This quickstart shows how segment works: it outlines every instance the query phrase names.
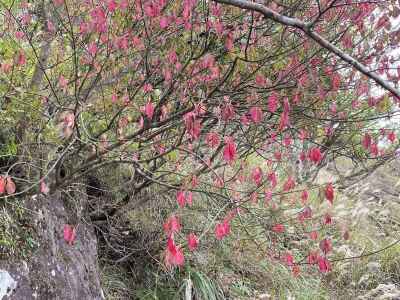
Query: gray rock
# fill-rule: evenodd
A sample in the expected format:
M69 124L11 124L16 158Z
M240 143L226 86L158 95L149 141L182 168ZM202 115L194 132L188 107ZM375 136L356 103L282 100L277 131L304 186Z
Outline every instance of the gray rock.
M6 296L12 295L11 294L17 286L17 283L8 272L4 270L0 270L0 300L1 300Z
M53 299L71 300L82 299L99 300L104 299L100 283L97 259L97 241L92 227L84 223L78 222L76 239L73 245L69 245L63 238L63 227L72 222L65 206L61 194L57 193L50 196L38 196L32 200L30 210L42 213L31 216L38 237L40 246L28 261L0 261L0 269L7 270L2 273L4 285L0 288L4 295L4 287L8 286L6 297L1 296L0 300L25 300L38 299L42 300Z
M366 294L357 298L360 300L400 300L400 291L396 285L394 284L380 284L374 289L370 291Z
M359 280L357 285L360 287L368 287L370 285L372 280L373 280L373 276L371 276L371 275L367 273L368 274L364 274L360 279L361 280Z
M370 262L367 264L367 268L369 272L374 273L378 273L381 269L381 264L378 262Z

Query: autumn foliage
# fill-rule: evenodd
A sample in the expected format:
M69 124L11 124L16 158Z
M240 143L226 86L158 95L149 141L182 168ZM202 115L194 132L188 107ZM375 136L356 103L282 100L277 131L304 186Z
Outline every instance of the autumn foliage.
M28 178L19 178L11 165L0 179L0 194L8 197L14 194L38 192L48 194L81 182L90 171L121 165L134 168L134 175L130 181L121 177L119 184L132 186L131 194L138 194L143 189L155 187L170 195L175 207L160 227L164 232L163 260L168 267L185 265L185 256L202 247L202 239L215 239L222 243L236 230L248 235L266 253L265 258L286 264L297 277L305 264L314 265L324 274L333 268L329 258L335 243L326 228L336 224L335 217L330 215L329 207L340 201L335 181L320 186L311 179L329 162L344 157L373 164L392 159L398 145L397 128L387 128L379 121L396 114L400 101L399 97L357 66L344 61L338 53L346 54L391 86L399 84L400 70L396 65L397 59L390 50L399 38L399 31L392 28L391 23L400 13L397 1L291 1L269 2L268 8L277 14L306 22L308 29L280 22L275 17L241 5L248 1L162 0L103 0L89 1L56 0L39 3L1 1L0 90L12 119L1 126L11 126L18 146L17 157L24 167L32 169ZM200 224L194 229L185 227L185 216L189 210L213 215L208 224ZM295 254L286 251L282 245L286 238L305 240L308 246ZM37 156L31 161L25 152L32 147L45 147L52 157ZM64 225L64 240L73 247L75 229L70 225ZM337 49L324 46L310 36L313 31ZM58 171L63 167L68 169L65 175L53 181L52 170ZM329 205L326 214L317 210L315 199Z

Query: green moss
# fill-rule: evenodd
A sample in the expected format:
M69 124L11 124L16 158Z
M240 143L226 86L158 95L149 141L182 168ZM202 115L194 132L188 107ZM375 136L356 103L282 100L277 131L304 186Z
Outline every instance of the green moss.
M35 237L35 233L29 222L29 217L24 209L18 206L14 206L9 208L3 207L0 213L0 259L10 259L27 258L38 246Z

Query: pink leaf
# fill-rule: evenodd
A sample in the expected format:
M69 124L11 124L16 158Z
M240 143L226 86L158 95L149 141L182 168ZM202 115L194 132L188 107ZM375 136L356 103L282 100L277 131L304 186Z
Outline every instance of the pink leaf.
M206 142L210 148L217 148L219 146L220 142L220 138L218 134L219 133L212 132L208 132L206 136Z
M50 190L49 189L49 188L45 182L46 181L41 180L43 181L40 181L40 192L46 195L48 194Z
M2 176L0 176L0 195L4 194L5 190L5 188L6 182L4 177Z
M220 223L216 225L215 230L215 235L218 240L221 240L230 233L230 225L228 221L224 221L223 223Z
M184 265L184 257L183 253L181 249L175 245L174 240L170 237L169 237L167 242L167 246L165 259L165 263L167 267L180 266Z
M10 178L12 177L7 177L5 178L6 186L5 184L5 189L8 195L14 194L16 191L16 186L12 179Z
M25 54L22 50L18 53L17 60L17 64L20 66L22 66L26 64L26 58Z
M258 202L258 194L257 192L253 192L252 194L251 192L250 198L250 202L253 204L257 204Z
M192 206L193 198L193 193L189 191L190 192L187 192L186 196L186 200L189 206Z
M178 217L174 216L169 217L167 221L164 223L163 227L164 231L167 236L171 236L173 233L177 233L181 230L181 226Z
M319 268L319 269L322 273L326 273L331 271L331 265L329 261L324 257L320 256L317 260Z
M300 274L300 267L297 265L293 265L292 268L292 274L294 277L298 277Z
M277 233L283 233L285 230L285 228L283 224L277 224L272 227L272 231L276 232Z
M183 191L178 191L176 197L178 204L182 209L185 206L186 202L185 192Z
M107 5L107 7L110 12L114 12L115 11L117 7L117 3L113 0L110 0Z
M47 20L47 30L52 33L53 33L57 30L56 29L53 23L49 20Z
M261 74L257 74L255 78L255 81L258 86L263 87L265 86L267 82L266 78L262 75Z
M260 167L257 167L253 169L252 174L252 178L254 182L256 185L260 185L262 181L263 175L263 173Z
M307 257L307 263L311 265L315 264L317 263L320 256L319 257L318 251L312 251L312 253L311 251Z
M276 187L277 183L277 177L275 173L276 172L270 172L268 175L268 179L270 182L272 188Z
M88 51L91 55L93 57L96 55L97 51L97 46L95 42L91 42L88 46Z
M394 142L396 139L396 135L394 131L391 131L388 135L388 137L387 135L389 141L392 143L394 143Z
M257 106L255 107L251 107L250 110L250 115L253 122L257 124L261 122L263 118L263 114L262 110L258 107Z
M17 31L16 30L15 35L17 39L22 39L24 37L24 33L21 31Z
M169 24L169 22L168 17L164 16L163 15L160 19L159 24L160 24L160 28L163 29L167 28Z
M320 149L316 147L309 149L309 153L308 156L310 160L316 164L318 164L322 159L322 155Z
M331 215L327 213L327 214L324 215L323 223L326 225L328 225L332 224L332 219Z
M278 94L275 92L274 92L269 96L268 101L268 110L272 113L273 113L277 110L278 100Z
M313 231L309 233L309 235L310 239L315 241L315 239L316 241L318 237L318 233L317 231Z
M306 203L309 197L308 191L307 190L303 190L302 195L301 193L301 197L302 203Z
M63 232L64 238L64 240L70 245L72 245L74 243L76 236L76 229L70 225L65 223Z
M236 158L236 146L232 137L225 137L225 144L226 142L223 152L223 156L226 162L228 162L230 165Z
M283 190L286 192L292 190L295 186L296 184L294 179L292 178L294 177L289 177L285 183L284 182Z
M145 113L148 119L151 120L153 118L154 110L154 106L152 102L148 102L145 106Z
M232 120L235 114L235 110L232 104L230 103L226 103L228 104L225 104L221 111L221 116L222 120L227 121Z
M362 140L362 145L366 151L367 150L368 150L372 142L372 140L371 136L367 133L366 132Z
M325 191L325 196L328 201L332 204L333 204L334 196L334 191L332 183L330 183L326 186Z
M197 249L199 242L198 238L194 233L190 233L187 238L188 246L190 251L195 251L193 250Z
M325 238L325 239L322 240L319 245L321 250L324 251L322 252L326 254L329 253L332 249L332 243L330 239Z
M60 75L59 80L59 86L63 89L65 90L67 86L68 82L68 80L62 75Z
M272 199L273 194L272 191L268 190L265 192L265 202L266 204L270 202Z
M293 266L294 262L294 258L292 254L288 253L287 252L284 256L284 260L287 265L289 266Z

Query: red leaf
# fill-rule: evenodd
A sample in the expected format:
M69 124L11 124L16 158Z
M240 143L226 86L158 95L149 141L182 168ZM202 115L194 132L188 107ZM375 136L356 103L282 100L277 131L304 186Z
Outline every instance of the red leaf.
M289 266L293 266L294 262L294 258L290 253L286 253L284 256L284 260L287 265Z
M324 220L324 224L327 225L332 224L332 219L331 215L327 213L326 215L325 213Z
M40 183L40 192L46 195L49 193L49 188L46 184L45 181L42 180Z
M153 118L154 110L154 106L152 102L148 102L145 106L145 113L148 119L151 120Z
M295 186L296 184L293 178L294 177L289 177L285 183L284 182L283 190L286 192L292 190Z
M329 253L332 249L332 243L330 239L325 238L325 239L322 240L319 245L321 250L324 251L322 252L326 254Z
M230 233L230 224L226 221L222 222L224 223L220 223L216 225L215 232L216 238L219 240L221 240Z
M312 209L308 206L306 206L303 210L301 214L304 219L308 219L312 217Z
M260 167L255 167L257 168L253 169L252 174L252 178L254 182L256 185L260 185L262 181L263 177L263 173Z
M305 204L307 201L309 197L308 191L307 190L303 190L302 194L301 195L301 199L303 204Z
M372 140L371 136L367 133L366 133L363 138L362 142L362 146L363 146L365 150L368 150L371 144Z
M330 183L326 186L325 191L325 196L328 201L332 204L333 204L334 196L334 190L332 184L333 183Z
M191 185L192 183L192 188L196 188L197 187L199 183L198 181L198 177L195 175L192 176Z
M226 162L231 163L236 159L236 146L232 137L225 137L225 142L226 144L223 151L223 156Z
M283 224L277 224L272 227L272 231L276 232L277 233L283 233L285 230L285 228Z
M292 143L292 138L291 136L287 134L287 136L286 134L283 140L283 143L285 147L289 147Z
M272 198L273 194L272 191L268 190L265 192L265 204L269 204L267 203L270 202Z
M12 177L6 177L5 180L6 182L5 189L8 195L14 194L16 190L16 186L12 179L10 178Z
M182 209L185 205L186 201L185 192L183 191L178 191L176 197L178 204Z
M22 50L18 53L17 60L17 64L20 66L22 66L26 64L26 58L25 54Z
M275 92L274 92L269 96L268 101L268 110L272 113L273 113L277 110L278 102L278 94Z
M64 240L70 245L72 245L73 244L76 237L76 229L70 225L65 223L63 232L64 238Z
M317 240L318 236L318 232L317 231L313 231L309 233L310 239L313 240Z
M253 204L257 204L258 200L258 194L257 192L253 192L250 196L250 202Z
M218 134L214 132L209 132L206 136L206 142L210 148L217 148L219 146L220 142L220 138Z
M263 114L262 110L258 107L253 107L251 108L250 109L250 115L253 122L256 123L256 124L261 122L263 118Z
M378 145L376 143L372 143L370 147L370 151L373 156L377 156L379 152Z
M277 177L275 173L275 172L272 171L272 172L268 174L268 179L270 182L272 188L276 187L277 183Z
M292 274L294 277L298 277L300 274L300 267L297 265L293 265L292 270Z
M168 267L175 266L182 266L184 263L184 256L182 250L178 247L175 244L172 238L170 237L169 237L167 242L167 246L165 259L165 263Z
M63 89L65 90L68 84L68 80L62 75L60 75L59 80L59 86Z
M310 149L308 156L311 161L317 164L322 160L322 155L320 149L316 147Z
M311 252L310 252L307 258L307 263L312 265L317 263L318 261L319 256L317 251L313 251Z
M181 226L178 217L174 216L172 216L164 223L163 227L164 231L167 236L171 236L174 233L176 233L180 231L181 230Z
M193 201L193 193L189 191L190 192L187 192L186 196L186 200L189 206L191 206Z
M331 271L331 265L329 261L324 257L320 256L318 259L318 263L319 269L322 273L326 273Z
M193 251L197 248L199 243L198 238L194 233L190 233L187 238L189 250L192 251Z
M4 194L5 190L5 188L6 182L4 177L2 176L0 176L0 195Z
M289 113L287 112L282 112L280 120L279 129L279 131L281 131L285 129L289 124Z
M163 29L167 28L169 24L169 20L166 16L162 16L160 19L159 24L160 24L160 28Z
M257 74L255 78L255 81L257 85L262 87L266 85L267 81L265 77L263 75Z
M225 104L221 111L221 116L222 120L227 121L232 120L235 114L235 110L232 104L230 103L226 103L228 104Z

